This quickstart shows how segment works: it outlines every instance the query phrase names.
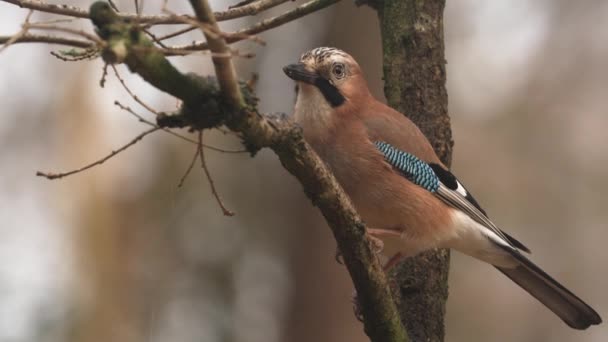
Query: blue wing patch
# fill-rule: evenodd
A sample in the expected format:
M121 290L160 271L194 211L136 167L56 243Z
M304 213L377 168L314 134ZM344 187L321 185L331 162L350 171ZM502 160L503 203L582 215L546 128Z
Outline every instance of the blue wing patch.
M438 189L440 183L439 179L431 167L427 164L413 155L395 148L386 142L376 141L374 143L379 151L384 155L386 161L403 174L407 179L433 193Z

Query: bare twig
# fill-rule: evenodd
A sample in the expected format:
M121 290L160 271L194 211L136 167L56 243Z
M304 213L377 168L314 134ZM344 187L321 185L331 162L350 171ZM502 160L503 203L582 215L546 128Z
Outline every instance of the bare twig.
M250 4L256 0L243 0L234 5L229 6L229 10L230 9L241 7Z
M38 43L55 44L69 46L77 48L90 49L96 49L96 44L83 40L48 35L28 34L20 36L15 39L15 35L11 36L0 36L0 44L6 44L13 39L11 44L24 43ZM195 54L208 54L217 56L219 58L239 57L246 58L251 58L255 56L253 53L241 53L237 50L231 50L230 54L212 54L207 52L208 48L196 50L189 47L185 48L182 46L166 46L166 48L159 48L158 50L168 57L175 56L185 56Z
M96 45L88 41L70 38L53 36L49 35L44 35L32 34L28 33L18 37L11 43L39 43L56 44L70 46L80 48L92 48ZM14 36L0 36L0 44L7 44Z
M50 54L59 59L63 61L70 62L80 61L85 60L90 60L98 56L99 50L94 48L90 49L87 49L83 51L76 52L72 51L61 51L57 52L55 51L51 51Z
M160 37L158 37L158 40L162 41L168 39L173 38L180 35L187 33L194 30L198 28L198 26L190 26L183 29L181 29L172 33L170 33Z
M120 75L115 65L112 64L111 67L113 70L115 75L123 87L132 98L143 107L147 110L156 115L159 115L159 112L154 109L146 104L141 100L140 100L138 96L133 93L126 84L125 82Z
M247 28L239 30L233 33L227 33L225 39L226 43L234 43L244 39L241 35L251 35L260 33L279 26L327 7L340 1L341 0L312 0L310 1L282 14L262 21ZM175 49L188 50L204 50L209 49L209 44L206 42L200 42L181 46L174 46Z
M34 11L30 10L27 15L23 24L21 30L7 40L1 48L0 46L0 53L2 52L25 35L26 35L30 25L29 20Z
M214 182L207 167L205 160L202 139L203 141L203 131L201 130L198 135L198 153L200 157L201 165L209 182L212 193L225 216L234 216L235 213L226 208L217 191L215 187Z
M200 154L200 150L197 145L196 150L192 159L187 169L181 178L179 182L177 187L180 188L182 187L189 174L190 174Z
M63 23L71 23L75 21L76 19L77 18L73 18L69 19L55 19L49 20L37 21L36 24L42 24L49 25Z
M147 135L153 133L161 128L155 127L143 132L137 136L128 143L124 145L118 149L113 151L108 155L92 163L82 167L78 169L67 172L59 173L54 173L37 171L36 176L44 177L50 180L58 179L78 173L82 172L95 166L100 165L120 153L124 151L142 139Z
M229 53L226 54L212 53L207 50L187 50L176 48L170 46L167 48L163 48L157 49L161 52L167 57L182 56L188 56L196 54L200 54L207 55L218 58L230 58L234 57L245 58L251 58L255 57L255 54L251 52L242 53L238 50L231 49Z
M36 10L42 12L50 13L78 18L89 18L89 14L87 10L75 6L51 4L46 2L34 0L0 0L0 1L12 4L24 8ZM214 13L217 21L223 21L230 20L256 14L270 8L287 1L288 0L260 0L245 6L240 7L221 12ZM132 20L136 19L141 23L156 25L167 24L179 24L183 22L170 15L143 15L119 13L119 17L122 19ZM189 16L180 16L184 18Z
M99 82L101 88L104 88L106 80L108 73L107 71L108 67L111 64L105 63L104 64L102 70L102 74L101 78Z
M120 11L117 6L114 2L113 0L108 0L108 1L110 5L116 12L120 12Z
M160 46L163 48L168 49L169 47L164 44L159 38L148 29L143 29L144 32L155 42Z
M279 26L334 4L341 0L312 0L304 4L277 16L262 21L247 28L230 33L222 32L218 30L214 32L223 36L226 43L234 43L248 38L261 43L262 41L254 35ZM28 8L32 8L51 13L70 15L77 17L88 18L88 12L71 6L62 7L30 0L0 0ZM14 42L37 42L67 45L76 47L87 48L93 47L93 44L84 41L61 37L34 35L26 34ZM233 19L232 15L240 15L244 13L249 13L253 14L284 2L284 0L261 0L253 3L224 12L217 13L219 18L225 19ZM143 16L139 17L140 22L152 25L157 24L169 24L196 23L194 18L182 15L168 15L164 16ZM200 51L209 50L208 42L195 42L187 45L168 46L160 50L167 56L181 56L191 54L187 51ZM194 27L198 29L199 25L193 26L156 39L156 43L189 31ZM135 15L117 14L122 18L136 19ZM0 43L6 43L11 37L0 37ZM233 11L242 11L245 7L249 10L238 14ZM217 58L229 55L225 54L217 54ZM226 18L223 13L233 13ZM251 57L248 53L243 57Z
M179 134L167 128L163 128L152 122L144 118L142 115L138 114L128 106L123 105L119 102L115 100L114 104L123 110L127 112L135 117L141 122L153 127L156 127L161 129L165 132L170 134L178 138L196 145L198 144L198 142L185 136ZM247 150L230 150L216 147L211 145L203 144L203 147L216 152L234 154L238 154L247 153Z
M236 33L228 33L221 31L217 25L212 25L207 22L203 22L187 17L180 16L163 6L162 11L169 14L174 16L183 22L182 23L191 25L191 27L201 29L205 33L205 37L208 37L212 39L226 38L235 34ZM241 41L246 39L251 40L261 45L265 45L264 40L254 35L242 34Z
M223 95L235 109L243 107L243 98L239 88L236 73L231 59L212 57L213 62L220 89ZM208 25L216 32L220 32L219 28L210 6L207 0L189 0L199 21ZM229 53L230 51L223 37L214 37L208 34L207 30L202 30L209 45L210 49L213 53Z
M36 29L52 31L58 31L76 35L80 36L89 40L96 43L96 44L101 45L106 44L101 39L94 35L86 32L82 30L75 29L67 27L57 26L58 25L39 24L36 23L27 25L32 29Z

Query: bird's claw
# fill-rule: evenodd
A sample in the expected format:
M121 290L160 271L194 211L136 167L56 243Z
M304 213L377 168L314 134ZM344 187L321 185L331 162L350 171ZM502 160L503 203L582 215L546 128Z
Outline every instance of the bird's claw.
M336 248L335 259L338 264L344 265L344 260L343 255L339 248L337 246Z
M359 303L356 290L353 290L351 301L353 305L353 313L356 319L363 323L364 319L363 313L361 309L360 303Z

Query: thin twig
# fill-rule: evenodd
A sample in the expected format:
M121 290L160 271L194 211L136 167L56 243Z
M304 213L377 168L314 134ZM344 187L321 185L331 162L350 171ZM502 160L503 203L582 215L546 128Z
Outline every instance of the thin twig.
M197 26L192 25L183 29L181 29L172 33L170 33L160 37L158 37L158 40L162 41L168 39L173 38L180 35L184 34L197 29L199 27Z
M260 33L277 27L327 7L340 1L341 0L312 0L282 14L262 21L244 29L239 30L233 33L226 33L225 42L231 44L243 40L243 38L239 35L243 34L248 36ZM191 44L180 46L175 46L172 48L183 50L197 50L197 51L209 49L209 44L206 42L196 42Z
M28 26L32 29L36 29L52 31L58 31L76 35L83 37L89 40L98 44L99 45L103 45L104 41L92 34L86 32L82 30L75 29L67 27L57 26L58 25L39 24L35 23Z
M190 174L200 154L200 150L197 145L196 150L192 159L187 169L181 178L179 183L177 187L180 188L182 187L189 174Z
M207 167L205 160L202 139L203 141L203 132L204 131L200 130L198 136L198 148L201 164L210 185L212 193L225 216L234 216L235 213L226 208L217 191L215 187L214 182Z
M113 10L117 12L118 14L120 11L117 6L114 2L113 0L108 0L109 3Z
M59 173L54 173L37 171L36 176L44 177L50 180L58 179L78 173L82 172L95 166L103 164L106 161L129 148L131 146L135 144L142 139L147 135L159 130L159 128L155 127L143 132L130 141L130 142L116 150L114 150L108 155L92 163L82 167L78 169L67 172Z
M225 38L226 43L234 43L246 39L251 39L253 35L260 33L279 26L329 6L341 0L312 0L280 15L264 20L249 27L232 33L221 33ZM83 41L60 37L33 35L26 34L14 42L36 42L58 44L66 45L83 48L88 48L93 47L93 44ZM166 56L179 56L188 55L187 51L201 51L208 50L209 46L207 42L193 42L192 44L171 46L161 50ZM184 23L184 18L191 20L195 20L188 16L169 16L141 16L140 21L150 24L180 24ZM11 3L24 5L22 7L33 8L38 9L41 4L44 5L41 10L50 8L54 9L59 6L43 3L35 2L31 0L0 0ZM65 15L87 18L89 14L85 12L83 16L73 15L79 12L73 13L73 7L67 6L66 8L60 7L57 11L68 9L70 14ZM158 42L176 36L170 33L170 35L159 37ZM0 43L4 43L12 37L4 37L0 36ZM243 6L244 7L253 5L258 2ZM243 7L240 7L229 11L234 11ZM57 13L53 11L47 11L45 12ZM126 16L122 14L118 15L122 17ZM133 20L137 16L132 16Z
M144 28L143 31L144 32L155 42L160 46L163 48L168 49L170 48L161 41L158 37L149 30L151 29Z
M1 48L0 46L0 53L1 53L11 45L27 34L30 24L29 25L29 20L34 11L30 10L27 15L23 24L21 30L7 40Z
M108 74L107 70L109 65L108 63L104 63L102 70L102 74L101 78L99 82L101 88L104 88L106 80Z
M169 46L168 48L159 48L158 50L164 55L168 57L183 56L188 56L198 54L208 55L212 57L221 58L229 58L236 57L249 59L255 57L255 53L250 52L242 53L238 50L230 49L230 53L222 54L209 52L208 50L191 50L177 49Z
M154 109L150 106L149 106L141 100L140 100L138 96L133 93L126 84L125 82L120 75L115 65L112 64L111 66L113 70L115 75L123 87L132 98L143 107L147 110L156 115L159 115L160 113Z
M83 9L76 6L52 4L43 1L33 0L0 0L0 1L12 4L24 8L36 10L42 12L50 13L78 18L89 18L88 10ZM260 0L245 6L236 8L221 12L214 13L217 21L223 21L230 20L257 14L265 10L287 1L288 0ZM133 20L138 19L139 22L154 25L179 24L183 23L178 18L168 15L143 15L119 13L120 19Z
M28 33L21 36L14 40L11 44L18 43L39 43L56 44L70 46L80 48L92 48L96 45L88 41L70 38L53 36L49 35L44 35L32 34ZM14 36L0 36L0 44L7 44Z
M77 18L72 18L70 19L56 19L40 21L37 21L36 24L41 24L50 25L62 23L73 23L76 19Z
M167 128L163 128L152 122L144 118L142 115L138 114L134 111L128 106L123 105L119 102L115 100L114 104L123 110L127 112L135 117L141 122L153 127L156 127L161 129L165 132L170 134L178 138L196 145L198 144L198 142L185 136L179 134ZM234 154L249 153L245 150L230 150L216 147L211 145L203 144L203 147L216 152Z
M59 59L63 61L69 62L73 62L85 60L90 60L95 58L98 56L99 50L94 48L92 49L87 49L81 52L63 51L55 52L57 51L51 51L50 54Z
M230 12L240 17L243 16L255 15L261 12L286 2L289 0L264 0L256 1L252 2L248 0L250 3L246 5L239 6L239 4L230 7L228 12ZM159 37L160 41L172 38L186 33L194 30L199 27L195 25L191 26L166 35ZM224 20L220 12L215 14L216 20L220 21Z
M229 10L230 9L241 7L250 4L256 0L244 0L234 5L229 6Z

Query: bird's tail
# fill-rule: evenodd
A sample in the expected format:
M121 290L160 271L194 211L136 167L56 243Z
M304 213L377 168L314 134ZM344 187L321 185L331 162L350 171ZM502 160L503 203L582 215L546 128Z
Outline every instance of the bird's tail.
M552 311L571 327L575 329L585 329L592 325L600 324L603 321L596 311L583 301L559 283L515 249L500 246L517 260L518 264L515 268L495 267L520 286Z

